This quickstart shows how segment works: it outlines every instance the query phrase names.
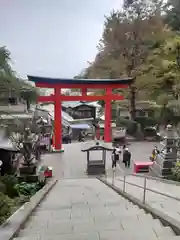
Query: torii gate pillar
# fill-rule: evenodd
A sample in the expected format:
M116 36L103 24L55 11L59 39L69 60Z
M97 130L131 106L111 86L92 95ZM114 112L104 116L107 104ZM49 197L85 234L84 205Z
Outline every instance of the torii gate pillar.
M104 135L104 141L106 142L110 142L112 141L112 137L111 122L111 116L112 112L111 107L111 100L110 98L112 94L112 89L110 88L106 88L106 96L108 97L106 101L105 99L105 120Z
M55 102L54 107L54 142L53 144L56 151L61 151L62 149L62 125L61 121L62 117L62 110L61 101L59 101L59 97L61 94L61 88L58 88L58 87L54 89Z

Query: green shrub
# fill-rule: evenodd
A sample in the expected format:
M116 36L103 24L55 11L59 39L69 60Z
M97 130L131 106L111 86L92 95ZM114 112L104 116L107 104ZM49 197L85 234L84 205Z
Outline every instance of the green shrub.
M6 189L6 188L5 184L0 181L0 191L1 193L5 193Z
M6 195L0 192L0 224L4 222L6 218L7 219L11 214L12 209L14 205L14 204L13 200Z
M176 126L180 121L180 116L173 116L172 120L170 121Z
M120 118L117 118L116 122L116 126L122 126L126 128L127 130L127 134L131 135L135 135L137 130L137 125L139 124L135 121L130 120L122 117L118 117Z
M180 162L177 162L174 168L172 169L172 173L171 180L178 181L180 181Z
M5 175L1 177L1 182L5 185L5 189L4 193L10 197L11 198L16 197L14 196L18 196L18 193L16 189L15 190L15 186L18 182L17 176L16 178L14 175Z
M40 182L34 183L30 183L22 182L18 184L16 184L15 188L19 195L20 196L24 195L25 196L32 196L43 187L43 184L39 183Z
M24 204L25 203L30 201L30 196L26 196L22 195L17 197L16 197L13 199L16 204L17 208L18 207Z
M157 121L155 119L148 117L136 117L135 119L136 123L137 121L141 126L143 130L145 127L153 126L157 124Z

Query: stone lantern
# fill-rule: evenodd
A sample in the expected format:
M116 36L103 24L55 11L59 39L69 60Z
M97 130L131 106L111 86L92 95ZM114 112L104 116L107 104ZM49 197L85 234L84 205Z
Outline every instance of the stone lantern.
M166 129L166 135L161 143L163 146L162 150L161 150L160 154L157 155L156 159L152 168L156 174L157 175L160 177L166 177L170 175L171 175L171 169L174 167L177 160L177 142L178 138L173 129L172 125L168 125Z

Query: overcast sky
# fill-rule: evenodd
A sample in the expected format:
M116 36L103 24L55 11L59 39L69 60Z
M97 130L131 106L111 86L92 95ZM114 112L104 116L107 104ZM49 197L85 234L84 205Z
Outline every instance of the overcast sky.
M103 30L104 15L108 14L113 8L117 9L121 7L122 0L0 0L0 46L6 46L12 52L13 67L21 77L26 77L27 74L55 77L72 77L80 72L83 68L87 66L87 61L92 61L97 53L96 47Z

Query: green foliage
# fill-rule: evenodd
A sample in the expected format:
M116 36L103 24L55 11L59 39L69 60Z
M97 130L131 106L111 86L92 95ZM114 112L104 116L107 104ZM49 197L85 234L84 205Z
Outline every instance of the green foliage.
M16 177L12 175L5 175L1 177L0 180L5 187L5 189L4 193L10 197L12 198L19 195L18 194L18 193L16 189L15 188L15 187L18 182L18 181L17 177Z
M31 196L33 195L44 186L45 183L38 183L40 182L34 183L25 183L27 182L18 183L18 178L12 175L5 175L0 178L0 183L2 184L2 188L5 194L12 198L22 196L22 195L27 196Z
M145 127L154 126L157 124L156 120L152 119L154 118L146 117L136 117L135 120L136 122L140 123L140 124L143 130Z
M180 162L177 162L175 166L172 170L172 177L171 175L170 179L176 181L180 181Z
M171 27L173 31L180 31L180 1L178 0L168 0L168 2L166 6L166 13L165 22Z
M17 191L20 197L22 195L27 196L31 196L33 195L42 188L43 184L39 183L40 182L36 183L31 183L21 182L23 183L16 184L15 188Z
M39 190L43 187L45 183L18 183L18 179L15 177L10 175L6 175L0 178L0 224L2 223L14 212L22 205L26 202L29 201L31 196L32 196Z
M40 182L34 183L18 183L18 180L16 176L10 175L0 176L0 224L4 222L12 213L18 209L21 205L30 200L30 197L33 195L44 186L45 182L43 183L38 183Z
M12 209L14 205L14 204L13 200L6 195L0 192L0 224L4 222L4 220L8 218L11 214Z
M38 91L36 90L37 89L27 84L23 83L24 86L20 89L20 97L25 101L27 106L27 110L31 109L30 108L30 103L35 103L37 99L38 95Z
M122 117L120 117L116 119L116 126L119 126L117 127L121 126L125 127L127 130L127 134L131 135L135 135L137 130L137 124L139 124L135 121L131 121L133 120L126 119Z
M10 54L10 52L4 47L0 47L0 74L5 74L3 73L10 75L12 75L13 72L9 63L11 59Z
M37 89L28 83L28 82L18 78L12 68L10 63L11 59L11 55L9 51L4 47L0 47L0 93L1 95L5 94L11 96L14 94L15 94L15 96L23 99L27 102L27 106L30 102L35 102L38 94Z
M164 5L162 0L149 0L151 1L137 0L133 1L129 0L124 2L123 10L115 11L106 16L104 24L104 30L98 48L99 52L94 61L81 75L81 78L83 74L87 78L118 78L131 75L136 77L135 85L136 91L134 99L131 94L124 90L123 95L130 99L131 113L135 110L133 105L135 98L141 100L154 100L160 104L162 108L157 110L156 115L163 122L170 118L172 111L169 111L169 103L180 95L180 71L176 64L177 51L177 47L180 42L180 38L179 33L173 32L164 22L165 17L164 12ZM176 22L176 26L168 22L173 29L179 30L180 8L180 2L177 0L169 0L169 5L173 8L166 8L167 16L171 21ZM173 112L177 113L177 109L173 105ZM172 120L174 115L171 116Z
M135 76L136 80L134 85L136 89L135 94L128 93L125 89L122 94L131 99L130 103L131 107L131 116L134 120L135 104L135 99L148 100L154 100L160 102L165 99L162 95L165 93L166 97L165 109L169 101L176 96L180 90L176 87L179 85L180 76L180 72L176 64L176 47L178 42L180 42L179 36L171 31L164 23L164 17L162 14L163 1L159 0L153 1L136 0L131 2L125 2L123 9L118 11L114 11L105 18L104 29L98 48L99 52L94 61L84 72L84 76L87 78L117 78L131 76Z
M13 198L13 199L4 194L5 193L0 192L0 225L9 217L13 214L12 213L16 211L16 210L30 199L29 196L23 196Z
M12 199L14 200L16 206L18 207L23 205L25 203L30 201L30 197L32 196L29 196L21 195Z
M6 189L6 188L5 184L0 181L0 191L1 193L5 193Z

